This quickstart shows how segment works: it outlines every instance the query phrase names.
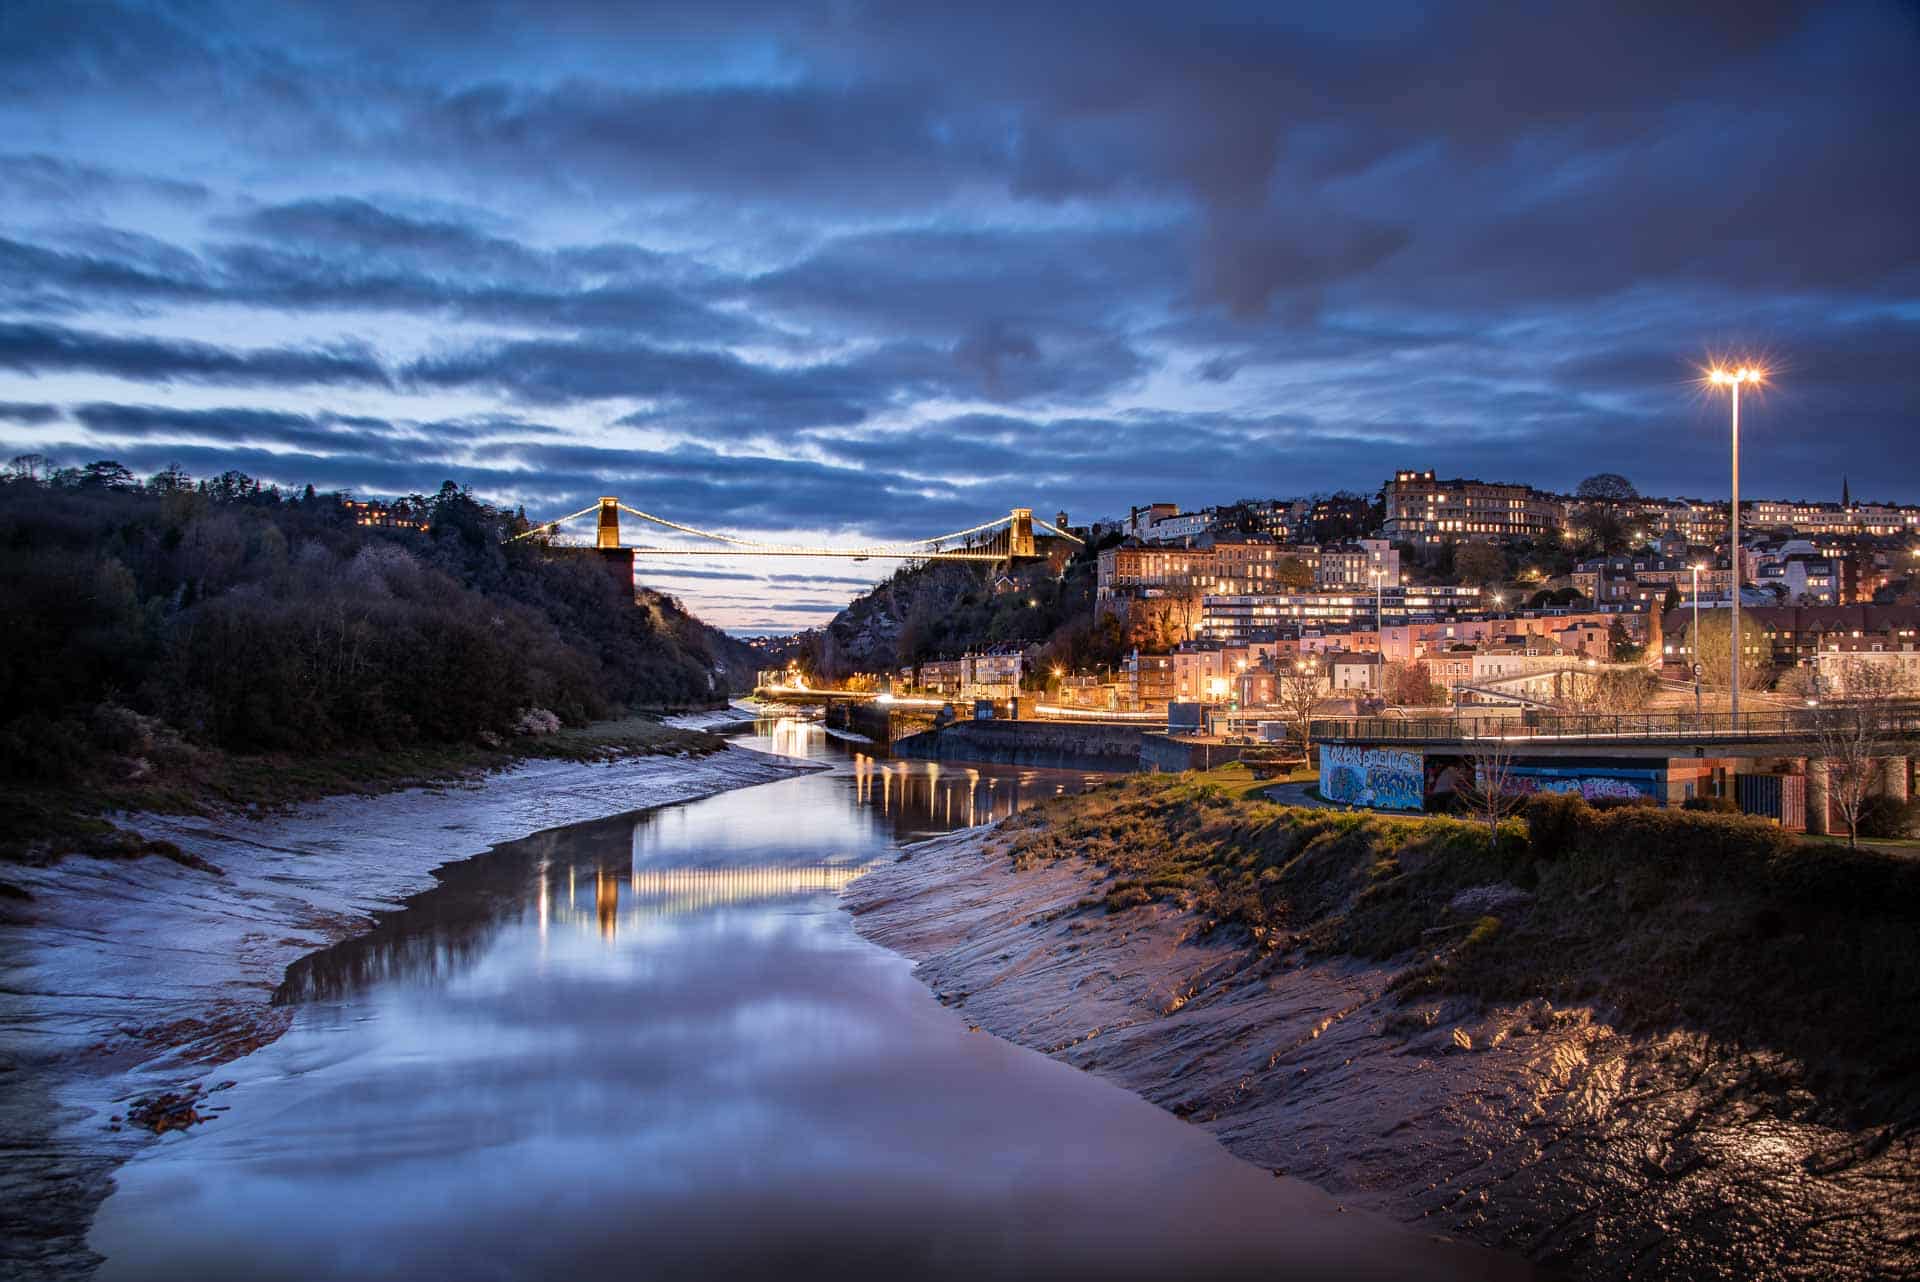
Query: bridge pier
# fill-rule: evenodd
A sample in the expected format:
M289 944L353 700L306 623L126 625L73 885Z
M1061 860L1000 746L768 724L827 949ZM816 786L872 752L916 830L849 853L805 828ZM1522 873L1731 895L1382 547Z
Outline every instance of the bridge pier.
M1909 758L1903 755L1886 757L1883 762L1883 791L1890 798L1903 803L1910 799L1910 773Z
M1806 766L1806 831L1813 835L1825 835L1831 832L1829 767L1826 759L1809 757Z

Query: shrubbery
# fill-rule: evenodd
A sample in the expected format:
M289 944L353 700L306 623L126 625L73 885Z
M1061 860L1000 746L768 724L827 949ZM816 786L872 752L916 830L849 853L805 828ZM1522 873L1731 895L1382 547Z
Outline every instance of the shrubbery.
M1738 802L1734 798L1720 796L1691 797L1682 802L1681 809L1688 811L1724 814L1741 814Z
M1871 838L1906 838L1920 836L1920 800L1911 799L1904 801L1885 795L1874 795L1866 798L1861 807L1857 826L1859 836Z

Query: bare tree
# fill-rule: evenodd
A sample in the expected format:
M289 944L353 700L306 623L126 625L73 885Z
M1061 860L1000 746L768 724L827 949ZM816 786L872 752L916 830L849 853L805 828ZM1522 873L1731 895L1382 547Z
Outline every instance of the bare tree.
M1518 791L1513 740L1499 735L1481 735L1472 740L1467 754L1468 776L1456 793L1474 817L1488 826L1490 840L1497 841L1499 822L1518 812L1524 804L1526 796Z
M1709 691L1725 691L1729 689L1732 666L1729 610L1716 609L1702 612L1698 637L1692 634L1691 620L1687 623L1690 657L1700 663L1702 685ZM1743 655L1740 674L1742 691L1766 690L1772 682L1774 669L1770 654L1770 643L1755 620L1748 618L1742 624Z
M1283 658L1276 658L1275 697L1285 719L1299 741L1303 755L1311 762L1311 724L1315 709L1324 692L1325 678L1322 660L1316 655L1301 655L1290 662Z
M1605 668L1607 669L1568 672L1563 688L1553 701L1560 710L1582 714L1616 715L1644 711L1658 688L1658 682L1651 672L1637 668Z
M1877 662L1862 656L1844 660L1839 673L1841 694L1819 704L1812 716L1817 753L1826 762L1829 799L1840 811L1847 825L1849 846L1857 846L1858 824L1868 798L1878 791L1886 758L1894 745L1894 706L1905 691L1906 683L1894 662Z

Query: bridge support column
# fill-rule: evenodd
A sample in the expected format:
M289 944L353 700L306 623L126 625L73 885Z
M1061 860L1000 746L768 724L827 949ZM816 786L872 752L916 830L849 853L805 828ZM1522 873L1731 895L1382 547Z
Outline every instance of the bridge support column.
M619 524L618 499L614 497L602 497L599 502L599 507L596 534L596 547L603 549L617 549L621 547Z
M1831 831L1830 809L1829 767L1826 759L1809 757L1807 761L1806 772L1806 830L1809 834L1826 835Z
M1910 775L1909 758L1905 756L1890 756L1883 760L1883 790L1888 797L1904 803L1910 799Z

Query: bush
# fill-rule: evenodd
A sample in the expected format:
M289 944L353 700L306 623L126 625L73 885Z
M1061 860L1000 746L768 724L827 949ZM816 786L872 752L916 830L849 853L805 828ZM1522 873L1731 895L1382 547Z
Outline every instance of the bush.
M1873 838L1904 838L1920 835L1920 801L1912 800L1903 801L1886 795L1875 795L1866 798L1860 809L1857 826L1859 836Z
M1682 803L1681 809L1687 811L1720 814L1741 814L1738 802L1730 797L1708 796L1689 798Z
M1574 848L1582 831L1592 821L1593 809L1579 795L1543 793L1530 797L1523 810L1528 832L1528 851L1533 859L1548 860L1564 855Z

